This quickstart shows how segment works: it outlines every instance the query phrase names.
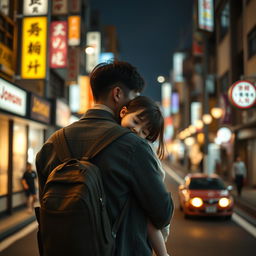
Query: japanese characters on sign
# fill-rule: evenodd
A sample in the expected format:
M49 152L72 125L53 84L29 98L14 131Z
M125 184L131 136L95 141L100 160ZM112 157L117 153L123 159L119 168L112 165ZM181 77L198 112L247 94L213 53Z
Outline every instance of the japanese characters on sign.
M5 80L1 78L0 79L0 108L5 110L19 115L24 116L26 115L26 107L27 93L23 90L17 87Z
M54 15L67 14L67 9L68 5L67 0L52 0L52 14Z
M36 16L46 15L48 11L48 1L46 0L24 0L23 5L23 11L24 15L31 16L31 15Z
M47 17L31 17L27 18L23 18L22 40L23 44L22 51L22 56L21 75L23 79L41 79L45 78L46 74L46 58L47 36Z
M67 66L67 22L65 21L54 21L51 23L50 30L50 67L53 68L63 68Z
M214 30L214 11L213 0L198 0L198 25L199 29L206 31L211 32Z
M68 19L68 45L71 46L76 46L80 44L80 16L69 16Z
M239 108L244 109L249 108L256 104L256 88L251 82L241 80L243 81L238 81L231 86L229 90L229 99L232 105L233 105Z
M79 69L79 62L80 58L79 53L79 48L77 47L70 47L68 53L68 66L67 81L70 82L76 82L77 80Z

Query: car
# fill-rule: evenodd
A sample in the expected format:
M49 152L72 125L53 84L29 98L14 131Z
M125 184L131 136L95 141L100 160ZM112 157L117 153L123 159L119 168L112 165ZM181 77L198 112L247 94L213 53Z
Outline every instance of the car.
M179 193L180 209L183 210L185 218L192 216L223 216L227 219L230 219L232 215L234 206L234 200L231 194L232 186L226 186L223 181L218 175L214 174L209 175L201 173L196 173L192 174L188 174L184 179L184 184L179 186Z

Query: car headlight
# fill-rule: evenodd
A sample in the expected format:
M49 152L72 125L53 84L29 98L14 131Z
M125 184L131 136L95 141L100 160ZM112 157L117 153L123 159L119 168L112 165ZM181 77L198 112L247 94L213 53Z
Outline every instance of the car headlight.
M218 203L220 207L226 207L231 204L229 203L231 202L230 199L226 198L221 198Z
M203 204L203 200L202 199L198 197L195 197L191 199L190 203L195 207L201 207Z

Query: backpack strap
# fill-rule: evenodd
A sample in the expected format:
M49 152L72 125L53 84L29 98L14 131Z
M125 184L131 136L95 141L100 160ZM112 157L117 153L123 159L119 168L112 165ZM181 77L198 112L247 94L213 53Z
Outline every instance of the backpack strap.
M62 128L56 132L55 135L55 139L54 143L56 152L58 157L60 161L64 163L65 162L71 159L71 155L68 147L66 139L65 140L64 128Z
M120 125L115 125L115 126L111 128L98 139L95 142L90 148L89 151L86 152L82 158L85 160L88 160L94 157L102 150L109 145L115 140L121 136L127 133L131 133L130 129L125 129L119 126ZM64 128L62 128L55 133L55 141L54 143L56 152L58 157L61 162L65 162L71 159L72 158L67 141L65 137L65 133Z

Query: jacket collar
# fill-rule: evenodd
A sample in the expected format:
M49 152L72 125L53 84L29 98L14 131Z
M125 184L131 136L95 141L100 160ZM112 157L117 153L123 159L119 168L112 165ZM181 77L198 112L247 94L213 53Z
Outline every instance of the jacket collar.
M112 114L108 111L101 109L89 109L82 117L81 119L97 119L108 120L113 122L117 122L117 121L113 115L114 114Z

